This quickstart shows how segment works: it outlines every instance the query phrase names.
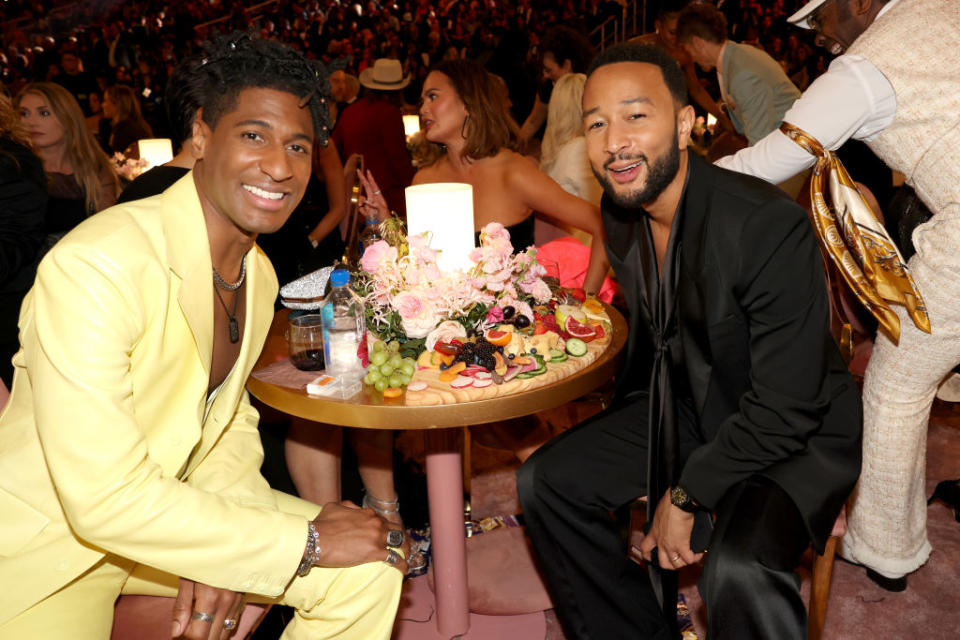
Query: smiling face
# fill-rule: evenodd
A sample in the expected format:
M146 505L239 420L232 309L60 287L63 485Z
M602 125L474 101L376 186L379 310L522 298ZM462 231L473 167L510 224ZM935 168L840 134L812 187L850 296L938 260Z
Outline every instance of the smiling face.
M194 176L208 228L227 228L249 238L276 231L282 226L302 198L311 174L311 162L314 132L309 106L299 107L300 100L291 93L272 89L251 88L240 91L233 110L223 113L213 130L200 116L194 121L193 152L197 160Z
M814 11L807 19L808 23L817 33L814 41L817 45L826 49L833 55L842 55L854 41L868 27L851 9L849 0L829 0Z
M427 140L434 143L446 144L460 136L467 113L466 107L458 95L448 76L438 71L433 71L426 77L422 94L422 104L420 108L421 126Z
M20 114L21 120L28 130L38 149L45 149L64 144L66 135L64 126L52 110L46 99L42 95L34 93L25 93L20 100Z
M620 206L628 208L648 207L659 200L671 185L683 183L686 163L685 151L693 118L693 109L688 106L678 109L657 65L638 62L621 62L601 66L588 78L583 96L584 120L588 154L593 171L609 197ZM676 202L662 203L666 209L675 208Z

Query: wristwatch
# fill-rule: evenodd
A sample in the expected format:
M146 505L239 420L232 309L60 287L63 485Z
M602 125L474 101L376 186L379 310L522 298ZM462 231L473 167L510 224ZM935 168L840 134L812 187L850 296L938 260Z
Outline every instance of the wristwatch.
M690 494L680 485L676 485L670 489L670 500L671 504L688 513L695 513L700 507L694 500Z

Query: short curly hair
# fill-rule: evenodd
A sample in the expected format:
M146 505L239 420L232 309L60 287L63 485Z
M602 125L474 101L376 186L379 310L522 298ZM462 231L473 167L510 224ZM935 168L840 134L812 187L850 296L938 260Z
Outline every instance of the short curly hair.
M303 104L309 107L314 127L315 138L319 144L326 146L330 128L328 104L329 96L329 82L327 69L319 62L309 61L293 48L273 40L259 39L245 32L235 32L229 35L216 36L202 45L203 54L196 72L201 75L201 89L199 93L199 105L202 109L202 118L211 128L215 127L221 117L235 107L240 91L250 88L265 88L288 92L300 98Z

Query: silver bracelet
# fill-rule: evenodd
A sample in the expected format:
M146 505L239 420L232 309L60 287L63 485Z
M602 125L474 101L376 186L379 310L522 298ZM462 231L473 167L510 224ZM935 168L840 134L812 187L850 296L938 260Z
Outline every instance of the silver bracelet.
M319 533L313 521L308 522L308 532L307 541L303 556L297 570L297 575L301 577L307 575L312 567L319 564L321 549L319 542Z

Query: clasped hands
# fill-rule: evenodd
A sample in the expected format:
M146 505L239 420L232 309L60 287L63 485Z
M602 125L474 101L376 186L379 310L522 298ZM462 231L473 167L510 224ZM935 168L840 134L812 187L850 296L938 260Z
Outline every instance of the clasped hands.
M388 535L398 527L377 515L371 509L361 508L350 500L337 503L328 503L313 521L319 534L318 543L321 549L319 567L344 568L372 562L383 562L391 558L397 560L389 564L405 575L408 569L406 560L411 552L407 535L397 549L402 553L391 552L387 545ZM195 582L181 577L173 614L172 637L193 640L226 640L235 630L244 606L244 594Z
M701 561L705 553L693 553L690 543L694 522L694 516L671 504L668 490L660 500L655 511L653 521L649 531L642 540L639 546L631 545L629 556L636 561L652 562L652 552L656 547L658 555L657 560L661 569L678 569Z

